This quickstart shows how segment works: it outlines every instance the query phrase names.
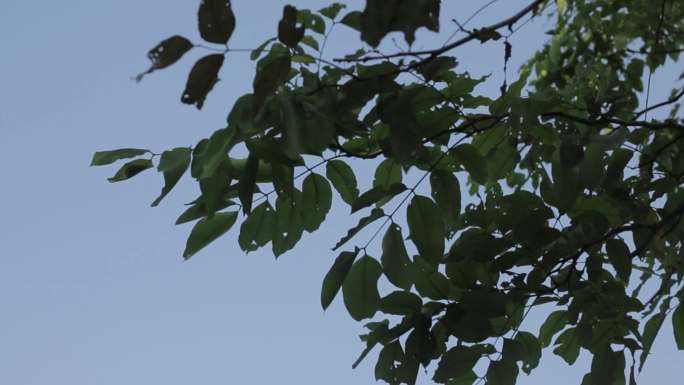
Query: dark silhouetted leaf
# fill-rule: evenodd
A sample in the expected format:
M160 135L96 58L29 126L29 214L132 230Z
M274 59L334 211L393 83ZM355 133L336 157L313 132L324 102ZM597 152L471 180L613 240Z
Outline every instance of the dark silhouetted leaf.
M117 182L129 179L146 170L154 167L152 161L148 159L136 159L125 164L119 169L113 177L108 178L108 182Z
M357 248L354 252L342 252L336 259L333 265L326 275L324 279L321 294L321 304L324 310L330 305L342 286L350 270L359 251Z
M242 174L239 180L239 198L242 205L243 212L247 214L251 212L253 196L256 188L256 179L259 163L259 159L251 154L247 157L247 161Z
M333 249L335 251L355 236L359 232L369 224L381 218L385 215L383 210L378 208L374 208L368 216L361 218L356 226L348 230L347 234L339 240Z
M450 152L455 159L464 167L474 181L480 184L486 184L488 177L487 163L485 159L473 145L466 143L453 148Z
M310 233L318 229L320 225L325 219L332 205L332 191L329 182L323 177L315 173L311 173L304 180L302 190L303 207L302 214L304 225L304 229Z
M272 243L274 255L277 257L294 247L301 237L303 232L303 221L301 215L301 193L295 189L289 197L279 196L276 201L276 230L274 234Z
M228 212L224 213L217 213L210 218L206 218L199 221L193 228L187 241L185 250L183 254L183 259L188 259L209 244L227 232L233 225L237 218L237 212Z
M382 255L381 260L384 272L390 282L396 286L406 290L411 288L413 281L413 277L411 269L411 261L406 250L403 238L399 226L395 224L391 224L383 238L382 245Z
M438 383L446 383L451 379L460 377L472 372L472 369L481 357L481 353L474 349L464 346L456 346L448 351L443 355L435 372L433 380Z
M175 35L162 41L148 52L147 56L151 62L150 68L146 71L136 76L136 81L141 81L144 76L156 70L165 68L175 63L188 51L194 47L193 43L183 36Z
M274 94L278 86L287 80L290 74L291 62L290 55L286 53L273 53L262 60L255 76L253 84L254 95L252 101L252 112L254 116L260 111L267 98Z
M143 149L126 148L116 150L96 152L93 156L90 166L99 166L108 165L113 163L119 160L130 158L138 156L143 155L150 152L149 150Z
M361 30L361 12L357 11L351 11L344 16L340 21L340 23L360 32Z
M684 302L680 302L679 306L675 310L672 315L672 325L676 344L679 350L684 350Z
M488 385L515 385L518 374L518 367L516 364L503 361L491 361L487 371L486 377Z
M440 0L414 0L410 1L402 0L367 0L366 7L361 15L361 38L373 47L377 47L384 36L392 31L400 31L404 33L405 40L411 45L415 39L415 31L421 27L425 27L434 32L439 31Z
M285 5L283 9L283 15L278 25L278 39L290 48L294 48L303 39L305 28L304 26L297 26L297 16L298 12L296 7L289 5Z
M433 170L430 176L431 189L432 197L442 211L446 223L449 229L456 224L461 210L461 193L459 181L452 173L441 170Z
M342 198L348 204L352 205L359 195L356 178L354 173L350 167L345 162L338 160L332 160L326 163L326 175Z
M395 183L386 188L381 186L375 187L359 196L353 203L351 209L353 213L359 210L367 207L382 200L389 199L406 190L406 186L401 183Z
M345 305L349 313L355 320L359 321L363 319L370 318L376 313L380 298L377 287L378 280L382 273L382 269L379 263L371 257L366 255L354 263L346 279L343 284L343 296Z
M198 27L201 37L208 42L225 45L229 40L235 28L236 20L232 9L230 0L202 0L198 12Z
M420 312L422 305L422 301L420 297L412 293L404 291L395 291L380 299L379 308L382 313L397 315L409 315Z
M211 54L199 59L192 68L187 81L186 86L181 98L182 103L192 105L196 105L197 109L201 109L208 94L218 80L218 74L224 62L224 56L221 54Z
M276 223L275 214L273 208L268 202L264 202L255 208L244 221L241 226L238 242L243 251L254 251L270 242L275 231Z
M611 239L606 242L606 248L609 259L616 271L620 279L627 283L629 283L632 267L631 256L628 248L622 240L618 239Z
M421 256L427 260L432 261L440 261L444 253L444 225L439 207L429 198L417 195L412 200L407 209L407 217L410 233L410 238L416 246Z
M175 148L175 149L163 152L161 155L158 167L158 171L163 173L165 184L159 196L152 204L152 206L157 206L161 201L174 187L189 167L191 160L191 150L188 148Z
M539 332L539 341L542 347L546 347L550 345L552 340L553 336L560 331L565 327L568 321L567 315L567 311L561 310L551 313L542 325Z

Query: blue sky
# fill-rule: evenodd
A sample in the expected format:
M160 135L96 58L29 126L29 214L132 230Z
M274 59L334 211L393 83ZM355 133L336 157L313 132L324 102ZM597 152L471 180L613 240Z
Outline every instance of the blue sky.
M236 97L250 90L253 67L246 54L229 54L218 83L201 112L179 102L188 69L204 52L192 52L172 68L152 74L138 85L130 78L149 66L144 53L162 39L179 33L199 42L195 24L197 1L105 1L65 0L58 2L8 1L0 15L0 83L4 92L0 93L0 192L2 212L0 219L0 384L51 385L284 383L373 384L374 355L354 371L351 364L363 347L357 337L362 325L350 319L339 299L324 313L319 304L320 283L334 256L329 248L355 219L337 206L326 226L314 236L306 236L297 248L274 261L269 249L246 255L238 249L235 230L185 263L180 256L190 227L172 225L184 204L196 196L196 185L185 178L157 209L148 207L161 188L161 175L151 172L124 183L110 184L105 181L116 170L88 168L93 151L133 146L161 151L171 147L191 145L225 124L225 116ZM273 35L284 1L233 1L239 24L230 44L234 48L252 48ZM641 379L641 383L673 384L683 357L675 348L667 324ZM570 368L549 352L531 377L521 376L519 384L578 384L588 365L585 360ZM464 67L479 75L494 71L490 93L499 86L503 53L473 45L456 53ZM484 1L445 1L442 37L420 33L425 48L440 45L453 28L450 18L464 19ZM539 18L514 36L513 62L519 64L545 38L543 32L551 23ZM472 21L478 25L493 21L526 4L525 0L508 0ZM331 39L330 52L341 51L356 37L350 32L343 32ZM326 1L292 1L301 8L320 8ZM659 88L656 76L653 96L667 95L670 86ZM362 1L348 1L350 7L361 8ZM430 383L424 374L419 383ZM369 176L372 168L359 170Z

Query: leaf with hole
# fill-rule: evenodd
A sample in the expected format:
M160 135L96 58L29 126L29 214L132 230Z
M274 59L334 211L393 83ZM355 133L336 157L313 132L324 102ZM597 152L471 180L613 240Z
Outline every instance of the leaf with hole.
M182 103L191 105L195 105L198 110L201 110L208 94L218 81L218 74L224 62L224 54L211 54L199 59L192 68L187 80L186 85L181 98Z

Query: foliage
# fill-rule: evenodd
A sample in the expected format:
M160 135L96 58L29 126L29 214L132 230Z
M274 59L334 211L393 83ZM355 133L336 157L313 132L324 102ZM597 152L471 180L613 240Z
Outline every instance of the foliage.
M435 49L387 52L381 43L389 33L401 32L410 45L416 38L416 30L437 31L440 27L440 1L367 0L365 10L348 11L339 2L316 12L287 6L272 38L251 52L250 59L257 60L252 93L240 97L229 112L227 126L191 147L163 151L157 164L166 184L153 205L158 205L188 169L202 192L176 223L196 221L183 256L189 258L240 221L239 247L248 252L270 244L276 257L295 247L304 233L318 231L332 206L333 191L354 211L368 212L334 247L341 249L322 285L321 304L326 309L340 291L349 314L358 321L374 318L362 339L367 346L354 367L374 348L379 348L375 377L392 384L415 382L420 366L432 367L435 382L453 384L514 384L521 370L529 375L547 348L572 365L583 351L594 357L582 384L633 384L664 321L671 319L678 348L684 349L683 233L684 197L684 120L677 114L684 88L674 89L670 99L642 106L638 100L650 91L643 79L668 62L676 62L684 48L684 3L676 1L626 0L537 0L496 24L469 29L459 24L461 37ZM557 20L546 43L526 62L513 84L502 84L501 95L478 95L473 89L485 81L460 70L454 49L467 44L502 45L506 64L514 48L509 39L525 22L546 17ZM237 22L229 0L203 0L198 13L200 36L222 48L200 59L191 69L181 101L201 109L229 53L230 38ZM95 153L92 165L101 166L132 157L109 181L126 180L153 166L158 155L140 148ZM151 68L144 74L170 66L196 45L182 36L172 36L150 50ZM358 30L361 41L343 57L327 60L322 49L335 27ZM353 169L345 160L378 165L372 188L362 192ZM525 330L527 314L538 308L547 318L538 331ZM380 258L368 254L370 244L383 232ZM366 244L352 245L359 233L375 228ZM233 157L247 151L247 159ZM430 194L418 194L427 185ZM405 212L406 224L397 218Z

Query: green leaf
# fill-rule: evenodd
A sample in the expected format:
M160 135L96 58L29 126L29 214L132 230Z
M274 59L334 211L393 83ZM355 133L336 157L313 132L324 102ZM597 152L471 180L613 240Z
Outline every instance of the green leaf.
M675 310L672 315L672 321L673 331L676 343L679 350L684 350L684 302L680 301L679 306Z
M306 28L315 32L322 35L325 34L325 21L320 15L313 13L309 10L300 10L297 15L297 22L302 24Z
M518 374L518 366L504 361L492 361L489 366L486 375L487 385L515 385Z
M416 195L412 200L407 209L407 220L410 232L410 238L416 246L421 256L427 260L432 261L440 261L444 253L444 227L439 207L429 198L422 196Z
M562 310L558 310L551 313L544 322L541 327L539 333L539 341L542 347L548 347L551 343L553 336L564 328L568 322L568 315L567 311Z
M231 6L231 0L202 0L198 12L198 27L201 37L208 42L225 45L229 40L235 28L236 21Z
M259 62L256 75L253 82L254 95L252 101L252 114L255 115L260 111L267 98L273 95L279 86L287 80L290 74L291 64L291 57L285 52L276 52L272 50L271 54Z
M251 212L253 196L256 188L256 179L259 163L259 159L251 154L247 157L247 161L242 174L239 180L239 198L242 205L243 213L247 214Z
M342 9L346 8L345 4L338 3L336 2L326 7L319 10L318 12L324 16L332 20L334 20Z
M609 239L606 243L606 248L609 260L615 269L620 279L627 283L629 283L632 267L632 263L630 253L628 248L622 240L618 239Z
M113 177L108 178L108 182L117 182L129 179L146 170L154 167L152 161L148 159L136 159L125 164L119 169Z
M400 361L403 357L403 351L401 345L398 341L396 341L389 344L385 345L379 354L374 370L376 380L383 380L389 383L396 382L395 377L396 377L395 372L396 370L395 361Z
M207 178L215 174L216 170L228 159L228 153L235 144L237 140L237 134L235 130L231 128L224 128L214 132L206 143L202 156L202 170L199 178Z
M326 175L333 185L344 201L350 205L356 200L359 194L355 175L351 168L344 162L339 160L332 160L326 163Z
M217 213L210 218L205 218L199 221L193 228L187 241L183 257L186 261L206 246L227 232L233 225L237 218L237 212L226 212L224 213Z
M382 245L382 254L381 261L384 272L390 282L396 286L406 290L411 288L413 281L413 277L411 269L411 261L406 250L400 227L395 224L391 224L383 238Z
M327 309L332 302L342 286L350 270L359 251L358 247L354 252L342 252L336 259L333 265L324 278L321 293L321 304L324 310Z
M185 88L181 97L181 102L185 104L194 105L200 111L208 94L218 81L218 74L224 62L224 54L210 54L198 60L194 65L188 77Z
M321 50L320 49L318 42L312 37L307 35L302 38L301 43L306 45L317 51ZM293 60L294 62L294 57Z
M612 188L621 181L624 175L624 171L628 163L631 159L633 155L633 151L623 148L619 148L614 151L609 161L603 184L606 188Z
M377 312L378 305L380 298L377 287L378 280L382 273L382 269L379 263L371 257L366 255L354 263L346 279L343 284L343 296L345 305L352 318L358 321L363 319L370 318Z
M141 81L144 76L156 70L168 67L176 62L186 53L194 47L193 43L183 36L175 35L164 40L150 50L147 55L148 59L152 62L150 68L144 72L136 76L136 81Z
M452 348L443 355L434 374L433 380L438 383L447 383L450 379L459 378L470 373L481 357L481 353L475 349L465 346L457 346Z
M422 305L422 301L420 297L412 293L404 291L395 291L382 298L379 303L379 310L385 314L402 315L407 315L416 314L420 312Z
M391 198L407 190L406 186L401 183L396 183L386 188L381 186L375 187L362 194L352 203L351 212L354 213L375 203Z
M276 219L274 211L272 207L268 202L264 202L255 208L247 217L243 222L241 226L238 242L242 250L247 252L254 251L268 243L272 239L276 226Z
M348 230L347 234L338 241L332 250L334 251L338 249L347 242L351 239L357 234L364 228L371 223L385 216L383 209L374 208L368 216L361 218L356 226Z
M488 177L487 163L484 157L480 153L474 145L466 143L455 147L450 152L453 158L462 165L474 181L480 184L486 184Z
M301 215L301 194L298 190L293 190L293 194L289 197L279 196L276 201L276 220L275 233L273 236L272 249L276 258L294 247L301 237L303 232L303 221Z
M331 207L332 201L332 192L329 182L323 177L315 173L310 173L305 179L303 183L303 204L302 213L304 228L307 232L312 232L318 229L320 225L325 219Z
M125 148L122 149L107 151L96 152L93 156L90 166L99 166L108 165L122 159L125 159L143 155L151 151L144 149Z
M536 336L528 332L522 331L518 331L515 340L519 342L524 348L524 358L522 358L523 364L522 368L525 373L529 375L533 369L537 367L541 358L542 352L540 343Z
M156 198L152 204L153 207L158 205L161 201L174 187L189 167L191 160L191 150L188 148L175 148L175 149L163 152L160 158L160 162L158 166L158 171L163 173L165 184L160 195Z
M432 197L440 208L447 223L447 228L451 228L457 223L461 208L461 193L459 181L452 173L441 170L433 170L430 175L431 191Z
M180 215L174 224L178 225L186 223L205 217L209 215L209 211L207 209L202 196L196 203L191 206ZM236 203L232 201L228 200L224 200L221 205L215 208L217 210L221 210L228 207L236 205Z
M577 334L577 328L570 328L561 333L556 340L556 347L553 352L565 360L568 365L573 365L576 361L580 352L580 346Z
M340 23L349 27L357 31L361 31L361 12L357 11L352 11L348 13L340 20Z

